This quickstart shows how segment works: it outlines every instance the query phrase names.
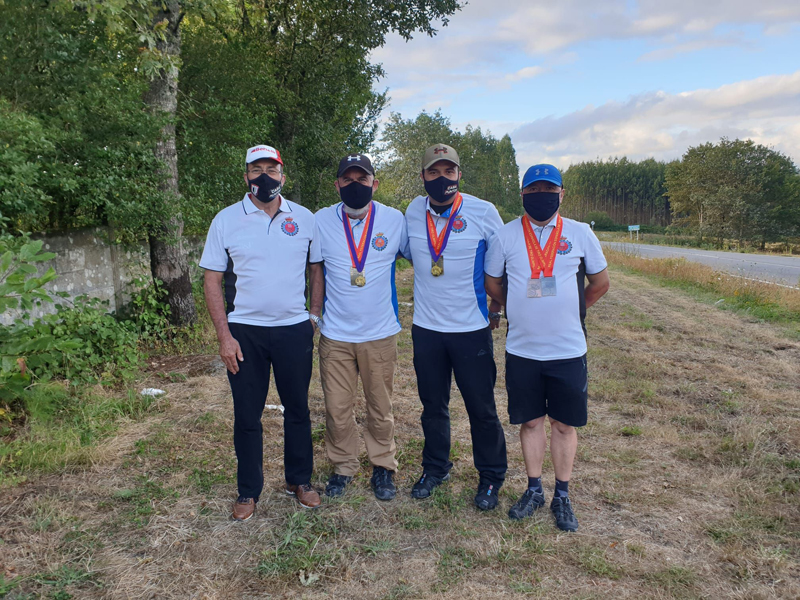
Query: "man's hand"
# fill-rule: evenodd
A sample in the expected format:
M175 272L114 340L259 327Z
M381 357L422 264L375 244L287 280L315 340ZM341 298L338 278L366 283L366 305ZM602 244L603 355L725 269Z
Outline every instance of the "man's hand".
M228 370L233 374L238 373L239 369L238 361L244 361L240 345L237 340L231 336L229 336L221 341L219 353L222 360Z
M489 322L490 330L494 330L500 327L501 320L500 313L502 309L502 305L496 300L492 299L489 305Z

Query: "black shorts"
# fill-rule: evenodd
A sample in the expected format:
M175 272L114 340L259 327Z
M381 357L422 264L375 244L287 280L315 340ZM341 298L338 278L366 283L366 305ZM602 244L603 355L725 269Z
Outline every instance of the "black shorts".
M568 426L579 427L586 425L587 421L588 380L586 356L569 359L545 361L529 359L506 353L506 387L508 395L508 411L511 424L521 424L546 415Z

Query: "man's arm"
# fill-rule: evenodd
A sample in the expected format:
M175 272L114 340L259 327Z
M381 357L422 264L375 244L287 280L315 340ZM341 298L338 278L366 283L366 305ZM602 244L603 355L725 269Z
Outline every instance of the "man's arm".
M232 335L229 330L222 290L223 272L204 270L204 289L207 308L212 319L220 346L219 353L226 367L231 373L236 374L239 369L238 362L244 360L239 343Z
M309 312L317 317L321 316L324 298L324 279L323 262L309 263L309 279L310 295Z
M585 304L588 309L607 292L610 286L610 281L608 273L608 269L605 269L598 273L590 275L586 274L589 284L585 288L584 292L585 298Z
M489 309L490 313L500 313L504 302L504 298L502 282L502 278L492 277L485 273L485 289L490 298ZM500 326L500 317L493 319L490 318L490 329L493 330Z

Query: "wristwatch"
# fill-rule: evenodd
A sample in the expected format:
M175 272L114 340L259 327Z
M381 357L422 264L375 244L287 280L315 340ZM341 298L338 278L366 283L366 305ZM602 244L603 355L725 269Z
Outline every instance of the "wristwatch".
M321 321L322 319L318 316L310 313L309 316L311 320L315 325L318 329L321 325Z
M490 312L489 311L488 316L490 320L500 320L502 315L500 312Z

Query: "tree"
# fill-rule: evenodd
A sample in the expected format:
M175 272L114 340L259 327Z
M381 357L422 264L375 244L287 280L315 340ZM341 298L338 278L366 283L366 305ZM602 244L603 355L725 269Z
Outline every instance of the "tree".
M681 221L695 229L701 237L711 237L720 247L726 238L735 239L741 243L746 240L757 241L763 249L766 242L797 234L800 217L800 196L798 192L798 169L786 155L749 140L729 140L723 137L718 144L708 143L688 149L681 161L670 164L666 172L666 184L673 211Z
M463 175L461 187L463 191L494 203L507 220L521 212L521 202L519 196L519 171L516 163L515 152L509 136L498 140L488 132L468 125L463 133L452 131L449 120L437 111L431 115L423 111L414 119L405 120L399 113L392 113L389 122L385 125L379 152L379 174L381 199L393 205L402 206L424 191L420 179L422 154L427 147L436 143L444 143L452 146L458 151Z
M18 118L21 100L24 117L53 119L48 130L58 158L62 145L92 153L122 145L106 132L100 132L107 122L82 109L87 104L114 116L109 122L135 126L121 140L133 146L109 157L107 167L132 170L125 178L111 172L107 180L118 184L102 190L102 177L93 181L103 194L73 193L73 208L58 200L81 187L86 179L80 169L98 162L95 155L84 161L63 162L64 176L44 182L36 194L39 207L47 205L44 229L103 223L114 225L119 235L133 237L144 232L150 239L153 274L165 283L173 321L185 325L195 318L186 262L180 243L183 224L179 166L186 166L196 190L209 189L207 184L198 184L203 163L210 164L208 157L179 162L179 76L183 68L192 69L182 58L182 29L235 46L228 55L257 56L267 47L272 51L263 54L273 94L258 116L270 118L269 132L286 145L286 154L296 170L286 192L314 207L317 194L305 194L310 182L323 182L323 173L330 173L344 145L359 150L371 142L383 96L372 92L371 84L381 68L368 62L369 51L383 44L390 30L408 39L417 31L434 36L436 20L446 24L448 16L460 7L458 0L357 0L346 4L332 0L76 0L58 0L36 7L20 0L0 3L2 40L14 51L13 60L4 61L0 95L12 100L12 109L0 112L15 127L35 128L37 122ZM58 126L50 102L78 114L77 125L96 134L90 141L74 137L74 118ZM202 115L204 109L189 101L182 116ZM212 92L206 97L219 108L225 101ZM229 117L247 102L247 96L240 96ZM1 208L19 204L16 196ZM227 77L250 76L233 70ZM15 156L18 165L27 163L24 156ZM79 94L84 93L95 103L85 102ZM198 228L208 212L199 214ZM203 76L194 78L201 90ZM241 176L240 158L235 171ZM110 137L111 143L95 143Z

